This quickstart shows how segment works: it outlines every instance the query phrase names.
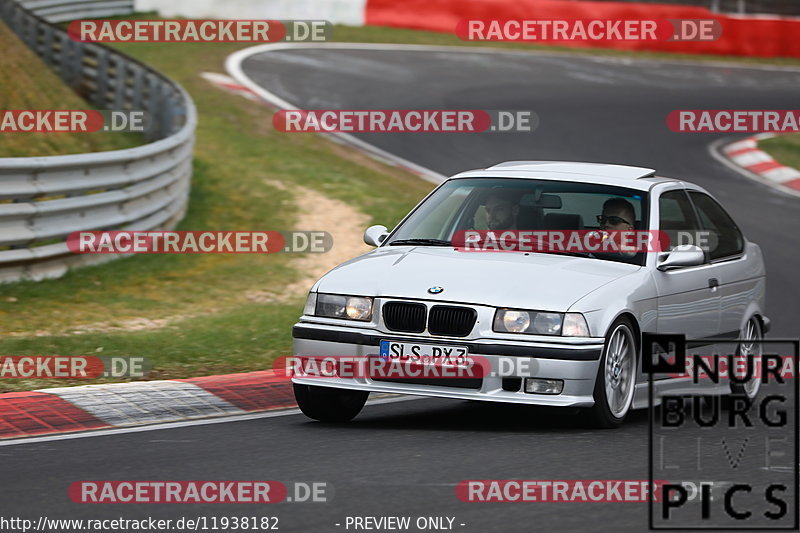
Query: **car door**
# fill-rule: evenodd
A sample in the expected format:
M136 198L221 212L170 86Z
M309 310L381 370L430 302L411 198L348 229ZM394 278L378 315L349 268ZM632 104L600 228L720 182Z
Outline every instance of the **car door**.
M719 331L719 292L713 280L719 277L715 272L719 268L707 260L705 264L665 271L653 270L657 292L657 327L659 333L685 334L688 339L704 338L716 335ZM667 233L670 238L670 249L679 244L697 244L693 241L700 227L695 210L686 191L682 188L665 191L661 194L658 201L658 211L659 229Z
M713 276L718 285L718 295L720 302L718 336L738 339L740 328L745 319L744 315L750 302L758 297L757 292L762 289L761 278L753 275L752 269L743 253L744 249L744 237L732 218L711 196L699 191L689 190L688 194L696 210L703 231L709 233L709 256L713 269Z

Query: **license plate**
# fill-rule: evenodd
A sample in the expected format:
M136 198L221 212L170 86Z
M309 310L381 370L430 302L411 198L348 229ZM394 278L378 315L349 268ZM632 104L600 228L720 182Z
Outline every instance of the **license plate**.
M466 347L447 345L433 345L381 340L380 345L380 356L383 360L392 361L396 360L441 365L466 365L468 352Z

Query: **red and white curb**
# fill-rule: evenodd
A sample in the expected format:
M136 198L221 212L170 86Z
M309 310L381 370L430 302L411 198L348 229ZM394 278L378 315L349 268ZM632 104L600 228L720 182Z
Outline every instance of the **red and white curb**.
M250 89L240 84L231 77L224 74L209 72L202 72L200 76L214 85L228 92L239 95L254 101L260 101L260 97Z
M290 382L285 377L277 376L271 371L161 381L137 382L44 389L28 392L0 394L0 439L118 427L126 427L234 415L296 406Z
M721 150L727 159L737 166L756 176L759 180L796 194L800 191L800 170L786 166L775 160L767 153L758 148L758 141L775 137L775 134L764 133L726 145Z

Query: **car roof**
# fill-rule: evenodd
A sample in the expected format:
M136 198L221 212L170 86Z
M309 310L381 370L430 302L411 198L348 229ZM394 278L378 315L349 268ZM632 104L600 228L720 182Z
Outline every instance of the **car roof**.
M457 174L450 179L493 177L500 177L593 183L620 186L641 190L648 190L658 183L679 181L674 179L655 176L655 170L648 168L599 163L572 162L560 161L507 161L487 168L468 171Z

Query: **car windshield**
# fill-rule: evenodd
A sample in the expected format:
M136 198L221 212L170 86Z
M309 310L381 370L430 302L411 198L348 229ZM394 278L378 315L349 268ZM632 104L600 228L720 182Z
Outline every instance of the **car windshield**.
M450 180L441 186L411 213L393 233L384 245L449 246L458 231L481 230L501 231L506 230L597 230L610 228L600 222L628 223L637 230L647 230L647 194L642 191L600 184L528 179L502 178L471 178ZM644 253L628 256L617 254L583 254L596 259L644 264Z

